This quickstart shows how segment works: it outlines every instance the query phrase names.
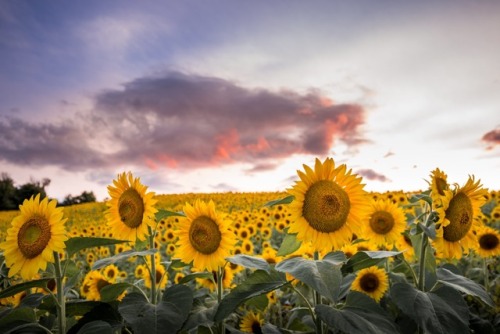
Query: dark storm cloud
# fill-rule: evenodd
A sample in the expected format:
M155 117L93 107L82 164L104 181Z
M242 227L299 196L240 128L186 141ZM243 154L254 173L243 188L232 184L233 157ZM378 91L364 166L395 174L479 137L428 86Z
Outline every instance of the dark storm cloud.
M361 169L363 170L358 170L356 173L360 175L369 180L375 180L383 182L387 182L390 181L386 176L378 173L371 169Z
M164 166L194 168L238 162L253 162L257 169L275 163L272 159L280 159L298 153L326 155L336 141L340 140L351 146L364 142L358 128L364 121L364 109L358 104L334 104L315 90L305 95L290 91L273 92L265 89L249 89L223 79L171 72L161 77L137 79L124 85L123 89L103 91L95 97L95 108L76 122L61 120L60 124L32 124L19 119L9 118L0 123L0 154L3 159L19 164L59 165L67 169L97 167L121 164L147 165L151 170ZM100 142L109 143L109 150L95 144Z
M496 145L500 144L500 128L496 128L498 129L495 129L486 133L482 138L482 140L489 144L488 145L487 149L491 149Z

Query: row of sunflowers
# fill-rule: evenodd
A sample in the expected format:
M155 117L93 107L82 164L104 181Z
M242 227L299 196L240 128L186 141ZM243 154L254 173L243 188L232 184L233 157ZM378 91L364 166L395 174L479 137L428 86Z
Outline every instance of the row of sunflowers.
M472 175L463 185L451 185L445 172L438 169L431 171L426 191L410 192L367 193L361 179L343 164L336 166L333 159L328 158L297 171L299 180L284 192L156 195L129 172L120 174L108 187L110 199L105 203L86 204L63 208L55 201L37 196L24 201L19 211L0 214L1 259L0 280L0 332L5 333L388 333L494 333L499 326L500 217L499 192L485 189Z

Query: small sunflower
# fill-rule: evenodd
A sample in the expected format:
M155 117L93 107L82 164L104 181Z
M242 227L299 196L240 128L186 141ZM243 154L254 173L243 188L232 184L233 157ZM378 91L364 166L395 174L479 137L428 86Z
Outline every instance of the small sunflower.
M401 235L400 236L396 242L395 246L398 251L402 251L404 257L407 261L411 262L415 260L415 254L411 239L410 240L409 236L405 233Z
M500 233L496 230L492 228L485 226L481 226L477 231L476 235L478 243L477 254L483 258L494 257L500 255Z
M262 328L264 321L259 313L255 313L251 311L250 310L241 320L240 325L240 329L242 332L249 333L255 333L259 334L263 333Z
M386 272L382 269L375 266L371 266L373 267L366 268L359 271L355 279L352 284L351 289L357 291L364 293L376 301L379 302L382 297L388 289L388 278Z
M452 190L451 192L450 186L447 181L447 175L442 171L438 167L432 171L430 176L431 178L430 186L431 190L431 197L435 206L442 206L443 202L448 203L452 195Z
M215 271L225 263L225 258L229 256L231 250L234 245L234 235L229 229L229 222L225 221L216 211L214 202L210 200L208 204L200 200L196 200L193 207L187 202L183 209L186 217L179 221L179 225L176 231L178 238L175 254L185 263L193 262L193 266L201 270Z
M158 263L155 265L155 269L156 273L155 272L156 287L161 289L165 288L168 280L167 275L166 269L165 268L162 264ZM152 283L151 276L147 274L143 276L144 280L144 284L146 288L150 288L152 287Z
M197 283L211 291L215 291L218 277L217 277L217 272L213 271L211 272L213 279L209 278L196 278ZM234 273L232 269L228 266L224 267L222 283L224 289L228 289L229 288L233 285ZM193 268L194 273L195 272L201 272L197 268Z
M469 249L475 249L477 244L477 240L473 232L475 228L479 227L479 221L475 218L479 215L480 207L484 204L485 200L484 195L488 193L486 189L482 189L479 180L476 183L472 175L463 187L456 187L449 202L444 205L442 209L438 210L439 220L436 224L436 239L434 243L438 256L447 259L455 258L457 259L461 258L463 252L468 252Z
M111 197L107 204L109 207L106 214L106 218L116 238L133 241L138 239L143 241L148 232L148 226L153 227L155 222L154 216L157 210L154 206L157 201L154 197L154 192L147 192L147 187L140 183L140 179L133 177L131 172L119 174L117 179L113 180L114 186L108 186L108 192Z
M361 178L347 170L345 164L335 168L333 158L328 158L322 163L319 159L315 160L314 170L303 164L305 172L297 171L300 180L287 192L295 198L288 208L291 215L291 221L288 233L296 233L299 241L311 241L316 250L339 249L349 241L354 231L360 230L362 226L362 218L366 215L367 205L366 194L361 183Z
M48 262L54 262L54 252L63 253L66 246L67 234L65 227L66 218L63 218L63 208L56 208L57 202L56 200L49 201L47 197L40 201L40 194L27 200L27 198L20 207L20 214L12 220L11 226L7 231L6 241L0 244L0 249L4 250L5 263L10 268L8 274L9 278L18 273L26 280L32 279L36 275L40 269L45 270Z
M119 268L115 265L111 264L111 265L106 266L102 271L105 278L109 281L115 281L117 277L118 277L120 272Z
M367 222L362 231L361 238L366 239L377 246L386 246L392 249L392 246L397 240L405 229L406 225L406 218L403 210L396 204L389 200L377 200L372 202L370 210L367 216Z

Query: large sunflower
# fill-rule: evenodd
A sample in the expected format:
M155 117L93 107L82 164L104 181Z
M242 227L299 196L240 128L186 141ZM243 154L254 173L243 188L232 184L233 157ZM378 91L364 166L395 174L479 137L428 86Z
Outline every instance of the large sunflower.
M500 233L496 230L492 228L486 226L482 226L476 231L476 235L478 243L477 248L477 254L484 258L492 257L500 255Z
M369 212L367 216L365 225L361 233L361 238L366 239L377 246L387 246L390 250L399 237L400 237L406 226L406 219L404 211L396 204L389 200L373 200Z
M264 321L259 313L255 313L251 311L250 311L241 319L240 324L240 329L242 332L249 333L254 333L259 334L263 333L262 328Z
M469 249L475 249L477 244L477 240L473 232L474 228L479 227L479 222L476 218L480 212L480 207L485 203L485 195L489 192L485 189L482 189L479 179L476 183L472 175L463 187L456 187L453 192L453 195L448 203L443 203L443 207L437 210L439 216L439 220L436 224L436 239L434 243L438 256L446 259L457 258L461 258L463 251L468 252Z
M200 270L217 271L219 267L224 265L226 257L230 256L230 251L234 245L234 234L229 229L229 223L220 217L216 211L214 202L210 200L208 204L200 200L196 200L193 207L188 203L184 206L183 210L186 215L185 219L180 219L176 232L178 239L175 253L183 262L188 263L193 262L193 266Z
M388 289L388 278L386 272L382 269L375 266L371 266L373 267L366 268L359 271L355 279L352 284L351 289L357 291L361 292L367 295L376 301L379 302L382 297Z
M40 194L27 200L27 198L20 207L20 214L12 220L11 226L7 231L6 241L0 244L0 248L4 251L5 262L9 269L9 277L19 273L23 279L30 280L37 274L40 269L45 270L48 262L54 262L54 257L53 252L63 253L65 248L65 242L67 239L67 233L65 229L65 224L66 218L63 218L63 208L56 208L57 200L50 201L46 198L40 201Z
M346 166L342 165L336 168L332 158L327 158L323 163L316 158L314 170L303 164L305 172L297 171L300 180L287 192L295 197L289 208L291 219L289 233L296 233L299 240L304 241L311 241L317 250L339 249L350 240L353 232L360 230L362 226L362 218L366 215L367 205L367 198L360 177L346 170Z
M133 241L138 239L143 241L148 232L148 226L153 227L155 222L154 216L157 210L154 206L158 200L153 198L155 192L147 192L147 187L140 183L140 179L133 177L131 172L119 174L117 179L113 180L114 186L108 186L108 192L111 197L107 204L109 208L106 214L106 218L116 238Z

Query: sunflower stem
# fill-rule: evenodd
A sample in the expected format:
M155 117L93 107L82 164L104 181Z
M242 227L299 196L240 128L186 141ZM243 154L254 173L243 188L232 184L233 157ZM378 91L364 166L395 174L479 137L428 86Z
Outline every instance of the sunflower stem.
M150 256L151 262L151 268L150 275L152 284L151 289L151 301L153 304L157 304L156 291L156 271L155 254L151 254ZM149 237L150 249L154 249L154 236L155 232L150 228L152 227L148 227Z
M217 279L217 299L218 305L221 303L223 294L223 284L224 268L222 267L218 267L216 281ZM218 325L221 334L225 334L225 330L224 321L221 321Z
M59 256L58 252L53 252L54 257L55 261L55 274L57 293L57 301L56 305L57 311L58 325L59 333L64 334L66 333L66 316L65 301L63 281L63 275L61 269L61 265Z
M311 315L314 321L316 322L316 316L313 310L313 308L308 299L297 289L296 289L290 281L290 286L294 292L298 295L305 301L306 305L307 309L308 308Z
M428 238L423 232L422 239L421 247L420 251L419 268L419 272L418 289L422 291L424 291L425 287L425 266L426 250L428 242Z
M489 273L488 269L487 262L486 258L483 258L483 264L484 282L484 286L487 293L489 293Z
M323 332L323 325L321 319L320 319L317 317L315 321L316 321L316 333L322 334ZM314 291L314 304L315 306L319 304L321 304L321 297L320 293L315 290ZM319 252L317 251L315 251L313 256L315 261L319 260Z

